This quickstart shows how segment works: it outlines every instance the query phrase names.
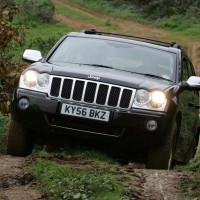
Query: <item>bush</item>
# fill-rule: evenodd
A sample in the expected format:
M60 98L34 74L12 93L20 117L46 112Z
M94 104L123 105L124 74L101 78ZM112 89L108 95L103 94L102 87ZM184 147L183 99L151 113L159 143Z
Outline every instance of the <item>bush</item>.
M41 37L36 37L30 40L28 46L28 48L33 49L37 49L39 50L44 54L48 53L49 51L58 40L60 38L60 34L59 33L57 37L53 36L46 39L44 39Z
M20 67L16 63L12 63L12 59L13 55L12 56L11 50L14 45L18 45L22 44L23 36L23 27L13 27L12 24L13 17L17 12L18 11L14 4L11 4L7 3L9 4L4 4L0 9L0 111L4 114L8 113L9 111L9 103L10 97L13 91L16 80L18 78L18 74L20 71Z
M15 1L18 6L20 11L19 22L23 24L31 24L32 22L37 20L43 22L49 22L53 20L54 10L55 12L55 7L51 0L15 0Z
M132 3L137 5L142 12L146 14L147 17L151 17L153 19L161 18L165 17L169 17L173 15L186 15L189 11L194 17L199 18L200 18L200 2L195 0L180 1L162 0L156 0L152 1L148 0L129 0L129 2L133 2Z

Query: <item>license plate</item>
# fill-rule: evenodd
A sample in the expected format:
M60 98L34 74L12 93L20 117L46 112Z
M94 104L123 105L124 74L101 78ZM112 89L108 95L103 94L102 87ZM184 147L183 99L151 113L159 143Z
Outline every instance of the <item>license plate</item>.
M92 119L97 120L104 121L109 121L110 111L108 111L97 109L86 107L73 105L64 103L63 105L62 103L61 114L73 116L84 118Z

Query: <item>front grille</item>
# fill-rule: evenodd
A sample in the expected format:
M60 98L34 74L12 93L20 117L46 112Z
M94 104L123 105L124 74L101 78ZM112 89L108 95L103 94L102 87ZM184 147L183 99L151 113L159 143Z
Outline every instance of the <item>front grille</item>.
M61 99L64 99L77 102L93 104L94 105L100 105L108 107L113 107L117 108L126 109L131 108L131 104L133 100L134 96L136 90L130 88L119 86L112 84L108 84L95 81L90 81L82 79L70 78L64 77L52 76L51 79L51 86L49 94L49 96Z

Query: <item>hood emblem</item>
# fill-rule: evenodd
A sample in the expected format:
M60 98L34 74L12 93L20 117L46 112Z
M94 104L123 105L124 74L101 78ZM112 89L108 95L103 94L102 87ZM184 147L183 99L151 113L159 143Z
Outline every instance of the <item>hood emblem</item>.
M95 76L91 75L88 76L89 79L100 80L100 77Z

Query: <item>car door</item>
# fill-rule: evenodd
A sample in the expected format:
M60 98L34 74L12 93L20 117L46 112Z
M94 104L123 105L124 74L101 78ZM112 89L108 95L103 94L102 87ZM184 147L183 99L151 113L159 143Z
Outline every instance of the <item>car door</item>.
M180 134L179 136L178 143L176 151L176 156L177 160L183 162L187 162L190 158L191 157L190 153L192 149L196 132L198 127L199 119L198 113L198 109L196 109L196 106L199 105L199 99L198 92L196 91L190 90L184 90L179 96L179 104L181 108L182 113L182 117L180 127ZM183 57L182 62L182 81L187 81L190 76L194 76L195 74L193 67L191 63L187 58L188 57Z

